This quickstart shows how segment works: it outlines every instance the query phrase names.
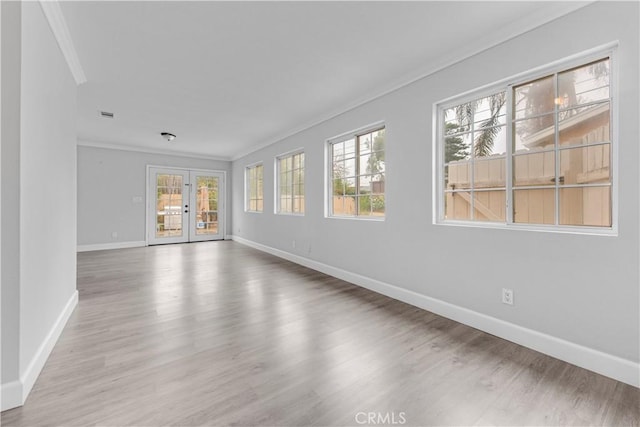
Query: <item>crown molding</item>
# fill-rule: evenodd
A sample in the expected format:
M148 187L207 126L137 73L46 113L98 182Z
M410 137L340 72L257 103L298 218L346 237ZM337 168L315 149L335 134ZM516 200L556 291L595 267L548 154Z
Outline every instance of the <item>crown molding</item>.
M40 0L39 2L60 48L64 56L77 85L84 84L87 80L72 39L65 19L58 0Z
M185 152L170 150L158 149L136 146L129 146L111 143L83 140L77 140L77 146L125 151L135 152L149 154L154 154L174 156L219 161L230 162L232 159L225 157L219 157L189 152Z

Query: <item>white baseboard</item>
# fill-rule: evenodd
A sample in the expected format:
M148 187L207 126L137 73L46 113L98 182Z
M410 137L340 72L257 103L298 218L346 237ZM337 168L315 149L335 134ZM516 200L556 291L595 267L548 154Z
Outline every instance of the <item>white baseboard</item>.
M609 354L511 323L402 288L325 264L248 240L238 236L227 236L232 240L326 274L349 282L464 324L578 366L636 387L640 387L640 364Z
M78 291L75 290L53 325L46 337L43 341L28 365L21 373L20 380L11 382L2 385L1 408L2 411L23 405L27 398L45 364L50 354L59 338L68 320L78 303Z
M82 252L104 250L119 249L139 247L143 247L147 245L145 241L129 241L127 242L119 242L98 244L80 245L77 246L77 252Z
M10 409L21 406L23 404L23 400L22 385L21 381L16 380L11 382L7 383L1 385L0 392L0 411L4 411Z

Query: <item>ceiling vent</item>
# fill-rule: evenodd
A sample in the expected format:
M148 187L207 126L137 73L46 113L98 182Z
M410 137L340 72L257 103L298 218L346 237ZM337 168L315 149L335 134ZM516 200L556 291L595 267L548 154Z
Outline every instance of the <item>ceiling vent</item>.
M113 119L114 117L114 113L103 111L101 111L100 114L100 116L104 118L108 118Z

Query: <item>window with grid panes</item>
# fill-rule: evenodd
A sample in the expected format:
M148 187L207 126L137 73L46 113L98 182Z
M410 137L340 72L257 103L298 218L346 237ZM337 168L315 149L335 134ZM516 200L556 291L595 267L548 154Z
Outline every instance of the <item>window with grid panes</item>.
M330 168L329 215L335 217L356 217L374 219L383 219L385 214L385 127L379 127L360 133L355 133L329 142L329 150Z
M523 224L552 229L611 229L613 225L612 123L611 56L606 56L544 74L479 95L438 105L438 149L440 185L437 220L444 222L466 222L514 225Z
M277 182L276 213L300 214L304 214L305 205L304 168L305 156L304 152L298 152L276 158L276 178Z
M246 211L251 212L263 212L263 164L258 164L247 167L245 170L246 198Z

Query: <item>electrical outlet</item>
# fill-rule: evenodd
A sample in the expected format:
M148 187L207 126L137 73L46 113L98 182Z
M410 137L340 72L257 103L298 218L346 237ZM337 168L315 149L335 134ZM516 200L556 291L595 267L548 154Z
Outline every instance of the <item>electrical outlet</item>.
M502 303L509 305L513 305L514 301L514 293L512 289L503 288L502 291Z
M111 234L111 238L115 240L116 239L118 238L118 233L117 231L113 231Z
M294 239L292 242L292 248L296 248L296 242Z
M132 199L132 203L137 204L143 203L143 197L141 196L133 196Z

